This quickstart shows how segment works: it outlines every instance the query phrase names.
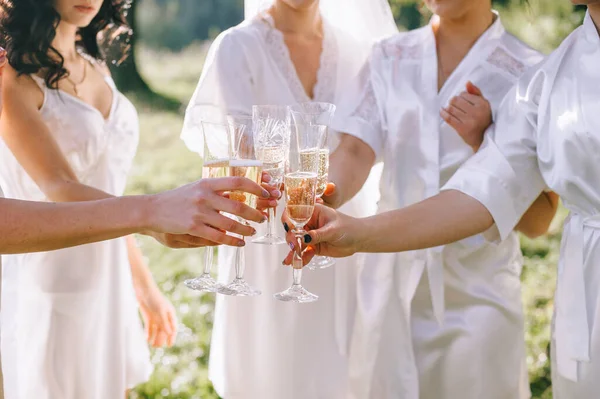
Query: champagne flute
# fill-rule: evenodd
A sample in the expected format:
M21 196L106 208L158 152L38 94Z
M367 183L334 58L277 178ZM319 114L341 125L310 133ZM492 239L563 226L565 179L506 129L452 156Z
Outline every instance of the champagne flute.
M230 172L229 162L231 154L231 147L230 136L227 125L223 122L211 122L207 120L192 120L196 117L192 117L189 123L200 128L201 130L204 149L203 154L203 161L202 178L216 178L229 176ZM201 276L191 279L185 280L184 284L189 288L197 291L216 292L223 286L211 276L211 270L213 262L214 248L210 247L205 248L204 270ZM196 116L200 118L201 112Z
M229 163L231 176L241 177L245 177L259 184L261 183L262 173L262 161L256 158L253 139L253 129L252 118L248 116L235 116L231 115L227 117L230 134L230 138L232 147L231 152L231 157ZM233 296L257 296L261 294L261 291L250 286L244 279L245 264L244 247L235 247L235 254L234 262L235 270L235 277L231 283L224 287L220 288L217 292L224 295ZM258 199L256 195L238 191L229 192L230 199L245 203L248 207L256 208ZM249 225L247 221L241 218L231 215L231 217L242 223ZM241 235L240 238L245 239Z
M303 237L306 233L304 227L313 214L316 198L318 163L318 154L325 144L325 139L326 126L301 123L294 123L291 132L290 149L285 172L285 193L287 202L286 209L292 224L292 231L295 236L297 249L301 248ZM291 287L284 291L274 295L277 300L301 303L307 303L316 301L318 296L309 292L301 285L302 269L302 257L295 249L292 263L293 269L293 282Z
M276 187L280 190L283 183L285 160L289 151L290 131L290 120L289 111L287 106L270 105L258 105L253 107L254 140L257 158L263 161L263 170L269 174L272 179L269 184ZM267 230L266 234L253 240L253 243L273 245L286 243L285 239L277 234L276 228L279 224L274 222L276 214L276 208L268 208L268 217Z
M328 129L336 109L335 105L329 103L317 102L306 102L290 106L290 113L293 120L304 123L319 125L325 125ZM329 145L322 148L318 155L319 161L319 166L317 182L317 198L322 198L328 182L329 156ZM314 270L327 268L334 265L336 262L334 258L323 256L315 256L307 266L308 270ZM326 136L326 143L330 142Z

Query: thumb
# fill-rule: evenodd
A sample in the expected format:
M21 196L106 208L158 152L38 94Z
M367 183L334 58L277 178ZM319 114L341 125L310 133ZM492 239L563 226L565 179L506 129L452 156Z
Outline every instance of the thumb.
M328 242L331 238L334 229L330 226L325 226L319 229L312 230L306 233L303 238L304 243L311 246L315 246L319 244L324 242Z
M470 94L479 96L483 96L483 95L480 89L471 82L469 80L466 85L467 92Z

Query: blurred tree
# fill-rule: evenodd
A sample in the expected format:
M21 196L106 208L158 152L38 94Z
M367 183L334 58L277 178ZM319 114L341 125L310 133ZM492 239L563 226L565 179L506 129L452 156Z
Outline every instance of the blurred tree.
M140 35L137 29L137 11L139 8L140 0L132 0L130 7L127 12L127 20L131 28L130 34L122 34L115 42L113 46L109 51L116 51L117 48L123 45L123 40L129 47L127 57L119 62L114 62L109 66L116 85L122 91L126 93L135 93L139 98L141 102L166 109L175 110L181 108L181 102L164 96L153 91L145 81L139 72L136 61L136 45Z
M127 40L130 47L127 57L120 63L112 63L111 69L115 82L121 91L128 92L132 91L137 92L151 92L150 88L140 75L137 67L135 55L135 46L138 36L136 26L136 10L138 9L139 1L133 0L127 14L127 19L133 33L124 39L122 37L117 40L117 45L122 45L122 40Z

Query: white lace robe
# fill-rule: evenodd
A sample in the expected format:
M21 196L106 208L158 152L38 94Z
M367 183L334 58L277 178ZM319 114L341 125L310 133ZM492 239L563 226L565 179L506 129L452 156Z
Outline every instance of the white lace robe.
M303 284L311 291L319 295L319 302L300 306L275 300L271 295L291 285L291 269L280 264L289 251L287 245L273 246L250 244L245 247L245 280L263 291L262 296L254 298L234 298L218 296L211 348L210 377L218 393L226 399L268 399L345 398L347 368L345 356L354 315L357 257L339 260L337 266L321 271L304 273ZM202 76L190 104L223 105L231 113L251 114L253 104L272 104L287 105L308 101L337 102L339 89L355 77L371 47L352 41L326 22L323 47L313 100L308 97L297 75L281 33L273 27L271 19L259 17L228 30L218 37L210 50ZM377 189L370 183L371 196L360 193L344 210L358 216L374 213L375 203L373 192ZM219 251L219 281L228 282L233 278L233 249L222 247ZM190 126L188 114L182 137L190 149L202 152L202 141L196 130ZM285 234L277 217L279 233ZM282 200L277 213L281 214L284 205Z

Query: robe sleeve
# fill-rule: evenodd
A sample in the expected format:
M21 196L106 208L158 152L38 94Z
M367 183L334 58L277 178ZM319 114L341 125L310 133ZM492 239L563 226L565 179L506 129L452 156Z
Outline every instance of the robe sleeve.
M385 144L386 138L386 133L383 109L380 105L377 93L377 88L381 86L378 81L378 77L372 71L372 64L370 61L365 63L357 77L350 82L348 87L343 93L342 98L339 104L332 123L332 128L336 131L354 136L360 139L372 148L378 158L379 158Z
M542 80L534 78L531 84L519 85L512 89L504 99L499 109L497 119L487 132L482 148L467 161L441 190L458 190L476 199L486 207L493 217L497 231L489 230L486 235L487 239L506 239L526 211L546 187L543 177L538 166L537 151L537 121Z
M220 35L214 42L209 49L201 77L186 111L181 138L189 149L203 155L203 142L199 119L206 118L213 119L220 113L251 115L255 94L249 57L247 56L248 46L244 45L244 35L231 29Z

